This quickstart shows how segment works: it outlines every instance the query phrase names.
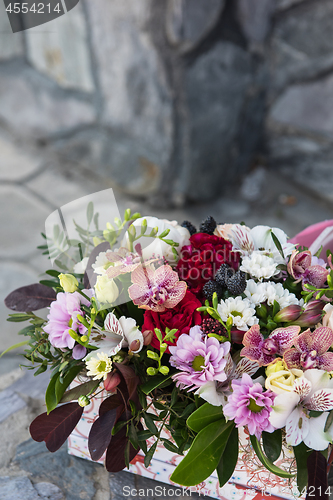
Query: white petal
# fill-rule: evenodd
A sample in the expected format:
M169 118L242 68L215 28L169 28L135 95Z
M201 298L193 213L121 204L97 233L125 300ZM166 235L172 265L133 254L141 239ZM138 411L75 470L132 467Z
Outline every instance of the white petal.
M216 384L214 381L210 381L205 384L198 389L194 394L196 394L209 403L214 406L221 406L223 405L227 402L225 397L223 393L218 392L216 388Z
M251 376L258 370L259 366L257 362L256 361L252 361L245 357L243 357L239 362L236 367L235 374L231 377L237 379L242 377L242 374L245 373L249 374Z
M303 411L302 408L298 407L291 414L287 419L286 424L286 441L288 445L296 446L301 443L308 434L309 430L309 420Z
M333 409L333 389L320 389L313 394L306 402L306 407L311 410L318 411L328 411Z
M144 342L144 341L142 333L136 328L133 329L125 335L125 338L129 346L130 346L133 341L139 340L140 344L138 348L138 349L131 351L134 353L140 352L143 346Z
M275 399L269 419L270 423L276 428L281 428L285 426L288 418L296 406L299 402L300 398L296 393L292 392L278 395Z
M123 336L123 330L122 326L117 318L114 313L108 313L105 319L104 324L104 329L110 332L112 332L121 336Z
M321 450L325 450L330 442L331 442L331 438L329 434L324 432L325 423L329 413L323 413L322 415L316 418L309 418L309 430L307 436L304 437L303 441L308 447L318 451Z
M308 379L303 376L295 380L293 387L294 392L299 395L301 401L305 398L310 394L312 387L311 383Z
M119 322L121 326L123 332L126 338L131 331L132 330L137 328L137 326L136 321L132 318L123 316L119 318Z
M325 388L333 388L333 378L331 378L328 372L324 370L314 369L309 369L304 372L304 377L310 381L312 388L312 390L310 396L315 392L320 389Z

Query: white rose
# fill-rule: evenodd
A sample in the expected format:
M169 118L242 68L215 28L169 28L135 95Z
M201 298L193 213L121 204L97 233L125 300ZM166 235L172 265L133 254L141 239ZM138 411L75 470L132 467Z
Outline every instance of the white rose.
M95 291L96 297L99 302L104 304L106 303L111 304L115 302L119 295L119 290L113 279L110 280L106 275L99 275L96 282L95 287Z

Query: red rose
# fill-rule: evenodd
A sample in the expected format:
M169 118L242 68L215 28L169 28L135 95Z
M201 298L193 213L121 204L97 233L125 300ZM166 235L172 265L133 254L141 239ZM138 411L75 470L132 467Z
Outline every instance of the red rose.
M214 278L216 273L221 265L225 263L237 270L239 265L239 254L232 251L232 243L220 237L203 233L197 233L191 236L189 245L182 247L180 257L177 266L178 272L180 279L186 281L192 292L199 295L205 283Z
M201 303L191 292L187 291L185 297L173 308L160 313L155 312L147 309L144 314L144 323L141 331L149 330L153 331L157 327L164 335L166 327L170 329L179 329L175 335L176 339L183 333L189 333L190 327L197 325L201 325L202 320L200 312L195 310L202 305ZM155 333L150 345L158 350L160 345ZM175 345L174 342L167 341L167 345ZM170 352L168 348L166 352Z

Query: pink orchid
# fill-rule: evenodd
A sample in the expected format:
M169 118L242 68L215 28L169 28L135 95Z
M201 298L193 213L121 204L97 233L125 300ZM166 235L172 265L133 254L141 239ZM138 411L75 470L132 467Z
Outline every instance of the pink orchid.
M296 250L294 250L290 258L287 268L290 275L294 278L296 283L302 281L303 287L304 289L304 284L309 284L318 288L321 288L325 285L329 271L319 264L312 265L313 256L310 251L305 251L299 252Z
M118 251L115 252L110 250L106 251L106 258L113 264L107 269L106 273L109 279L115 278L121 274L124 274L132 272L139 266L141 265L141 255L136 252L131 252L124 247L120 247ZM149 264L157 259L152 259L148 261L145 264Z
M155 270L153 267L141 265L132 272L131 279L133 284L129 287L128 292L130 297L134 304L143 309L152 310L156 312L162 312L169 308L174 308L185 296L187 285L184 281L179 281L179 277L177 273L173 271L170 265L164 265Z
M293 326L277 328L265 339L263 335L261 334L259 325L253 325L245 334L243 340L243 344L245 347L240 351L241 356L245 356L253 361L257 361L260 366L267 366L275 359L275 355L281 356L288 349L292 346L300 330L300 326Z
M315 368L328 371L333 371L333 352L327 352L333 342L333 331L327 327L319 327L313 332L308 329L299 335L294 343L295 347L289 349L284 352L284 360L287 365L288 369L296 368L307 369L313 369Z

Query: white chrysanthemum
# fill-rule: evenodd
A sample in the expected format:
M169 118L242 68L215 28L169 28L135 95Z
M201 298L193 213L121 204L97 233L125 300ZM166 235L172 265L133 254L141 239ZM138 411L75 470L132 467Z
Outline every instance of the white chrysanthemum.
M285 289L281 283L268 282L265 283L266 287L266 293L267 301L268 305L274 305L274 301L277 301L279 304L281 309L293 304L302 306L304 302L303 299L300 300L292 293L289 290Z
M233 325L239 330L243 331L247 331L253 325L258 323L258 318L255 317L255 310L252 305L248 299L243 299L239 296L235 298L231 297L225 300L221 300L217 308L219 314L221 318L225 323L230 316L233 321Z
M100 351L97 353L97 357L92 356L86 362L86 366L88 370L87 375L93 377L93 380L99 380L103 378L104 380L107 378L107 374L112 370L112 362L106 353Z
M108 260L106 256L106 252L100 252L98 255L94 264L92 264L92 268L94 269L94 273L101 275L105 275L106 273L107 268L111 265L110 261Z
M247 285L245 290L244 293L251 303L255 306L257 306L266 301L266 283L258 283L256 282L252 279L248 280L247 281Z
M256 278L260 280L264 279L268 279L273 276L279 273L277 266L273 258L267 256L258 251L254 251L249 256L245 256L242 260L242 265L240 266L240 270L247 273Z

